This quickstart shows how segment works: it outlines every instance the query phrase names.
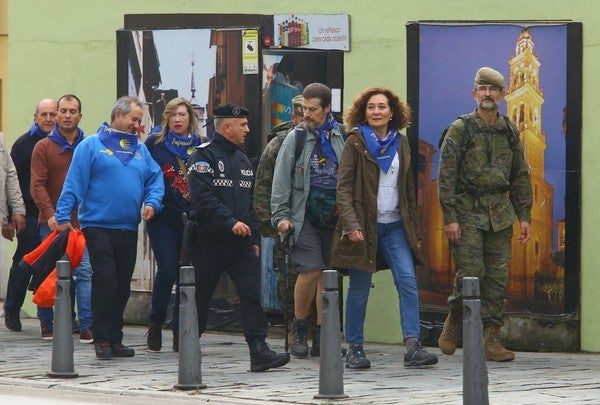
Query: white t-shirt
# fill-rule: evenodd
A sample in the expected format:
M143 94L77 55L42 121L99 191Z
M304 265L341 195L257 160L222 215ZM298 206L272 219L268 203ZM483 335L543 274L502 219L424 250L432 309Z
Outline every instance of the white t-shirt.
M391 223L400 221L401 219L399 207L399 196L397 184L398 182L398 175L400 163L399 157L397 151L396 151L391 165L387 173L380 169L380 173L377 200L377 222L382 223Z

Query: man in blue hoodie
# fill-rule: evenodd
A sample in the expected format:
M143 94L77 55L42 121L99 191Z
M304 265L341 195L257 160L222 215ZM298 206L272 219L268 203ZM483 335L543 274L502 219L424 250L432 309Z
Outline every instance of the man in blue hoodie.
M142 104L137 98L125 96L118 99L113 106L110 125L102 124L97 133L84 139L76 149L57 206L55 217L59 230L72 228L70 221L71 212L79 207L78 215L80 226L85 235L93 271L92 282L92 296L93 332L96 357L100 359L110 359L114 357L132 357L135 353L133 349L122 344L123 313L130 294L130 284L136 259L138 225L141 219L148 220L160 211L164 188L161 169L151 156L143 143L138 142L137 133L143 114Z

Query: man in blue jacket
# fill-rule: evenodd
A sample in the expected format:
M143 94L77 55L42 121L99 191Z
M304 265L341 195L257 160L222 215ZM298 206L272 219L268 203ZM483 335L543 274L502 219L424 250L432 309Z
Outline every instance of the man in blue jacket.
M93 333L96 357L100 359L110 359L114 357L132 357L135 353L133 349L122 344L123 313L130 294L130 284L136 260L138 226L141 219L148 220L160 211L164 188L161 169L151 156L143 143L138 142L137 133L143 114L142 104L137 98L125 96L118 99L113 106L110 125L102 124L97 133L84 139L76 149L58 202L55 217L60 231L72 227L70 220L71 212L79 207L78 216L81 228L85 235L93 271L92 282L92 295Z

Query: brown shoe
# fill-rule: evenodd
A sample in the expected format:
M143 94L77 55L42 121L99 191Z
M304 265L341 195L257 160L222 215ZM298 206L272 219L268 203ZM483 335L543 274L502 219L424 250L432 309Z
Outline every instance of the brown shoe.
M443 354L448 355L453 355L457 347L459 335L460 335L462 323L462 315L456 313L451 310L445 320L442 331L440 337L438 341L438 345Z
M495 361L500 362L511 361L515 359L515 353L503 347L500 341L499 336L499 325L484 325L484 347L486 360L491 361Z

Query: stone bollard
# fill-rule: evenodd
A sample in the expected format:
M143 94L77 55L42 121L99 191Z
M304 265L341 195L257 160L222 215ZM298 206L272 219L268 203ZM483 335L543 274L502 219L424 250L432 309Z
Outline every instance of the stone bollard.
M72 325L71 302L70 290L71 278L71 269L70 262L66 260L59 260L56 265L57 276L55 297L54 312L53 341L51 371L46 374L50 377L61 378L74 378L79 376L74 370L74 347L72 335Z
M197 309L195 299L195 283L194 268L191 266L182 266L180 269L180 294L179 317L179 356L178 383L173 387L180 390L193 390L206 388L206 385L202 384L201 369L201 350L199 340Z
M489 405L488 388L488 377L483 344L483 331L480 313L480 300L479 279L476 277L465 277L463 280L463 405Z
M343 383L343 369L341 353L340 336L339 298L338 281L338 272L334 270L325 270L322 275L323 285L322 321L320 343L319 393L313 397L318 399L322 398L335 399L347 398L348 396L344 394Z

